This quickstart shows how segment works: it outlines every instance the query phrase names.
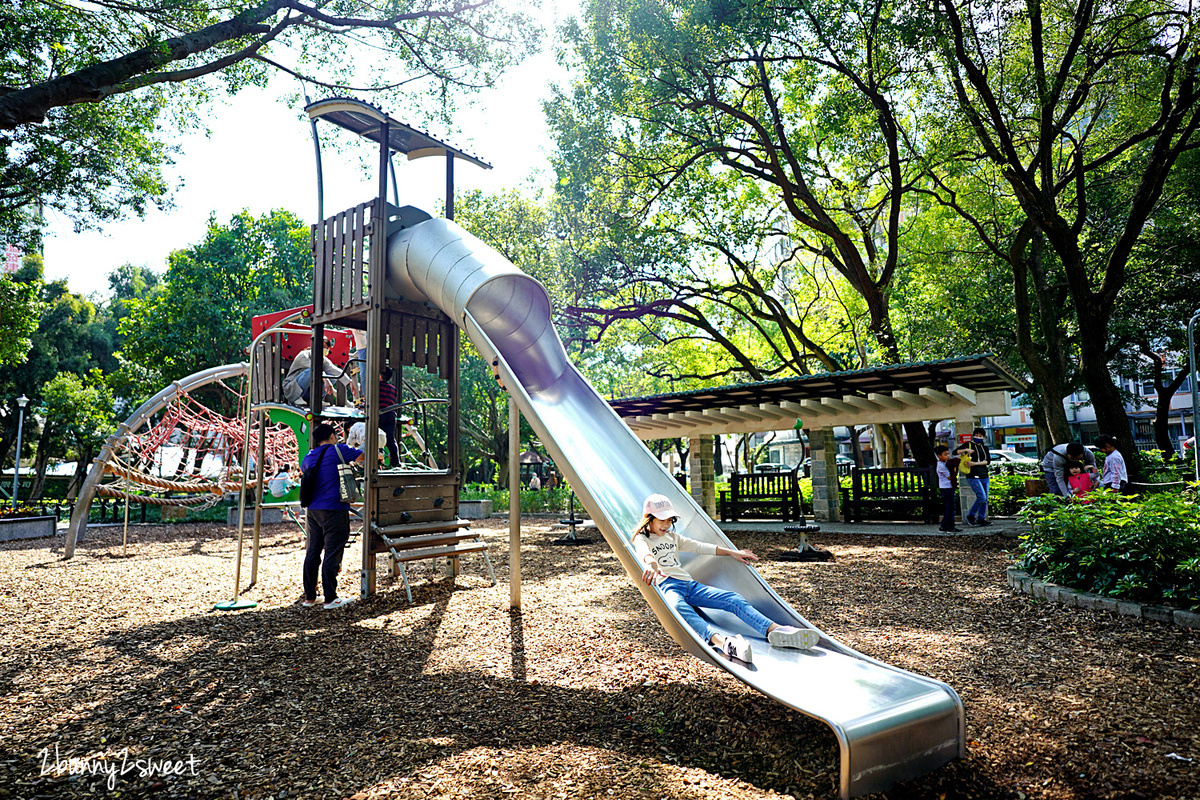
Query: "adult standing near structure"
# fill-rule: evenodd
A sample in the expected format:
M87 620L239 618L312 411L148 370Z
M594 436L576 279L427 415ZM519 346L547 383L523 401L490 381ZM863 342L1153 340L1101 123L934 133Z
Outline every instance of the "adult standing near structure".
M1045 481L1050 492L1065 497L1071 497L1070 489L1065 472L1066 464L1071 461L1082 461L1091 473L1095 471L1095 458L1091 452L1081 444L1074 442L1057 445L1051 448L1042 459L1042 468Z
M363 462L363 451L338 443L337 429L329 423L321 423L313 430L317 446L302 461L302 470L307 477L309 470L315 470L315 486L312 500L307 509L307 548L303 566L304 598L300 604L309 609L321 602L316 598L317 580L319 570L324 594L324 609L331 610L349 603L350 598L339 598L337 592L337 580L345 547L350 535L349 513L351 508L341 497L338 467L342 462Z
M1123 456L1117 448L1115 439L1107 435L1101 435L1095 441L1095 446L1105 454L1102 471L1099 483L1102 487L1124 492L1127 488L1129 480L1127 469Z
M975 496L975 500L965 516L965 520L970 527L991 525L988 519L989 475L991 456L985 441L986 431L981 427L975 427L970 440L955 450L961 457L970 456L970 469L966 476L967 482Z

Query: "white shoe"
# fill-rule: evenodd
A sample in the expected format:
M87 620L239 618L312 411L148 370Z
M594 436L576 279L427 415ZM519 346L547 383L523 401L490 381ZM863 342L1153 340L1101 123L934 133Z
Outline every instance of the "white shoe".
M347 597L339 597L333 601L323 605L323 610L331 610L340 608L351 603L351 599Z
M819 643L820 636L818 631L790 626L779 626L768 633L768 641L772 646L784 648L805 649L810 649Z
M753 653L750 643L741 635L731 637L727 637L723 646L722 651L731 658L737 659L745 663L749 664L753 663Z

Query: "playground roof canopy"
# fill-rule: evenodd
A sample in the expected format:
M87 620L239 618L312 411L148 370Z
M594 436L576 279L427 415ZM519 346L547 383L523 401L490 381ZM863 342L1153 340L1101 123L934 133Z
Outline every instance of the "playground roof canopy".
M334 97L314 102L304 108L310 119L323 119L370 140L381 143L380 131L384 122L388 123L388 138L387 145L392 151L405 154L411 160L427 156L448 155L464 160L486 169L491 169L492 165L393 118L375 106L352 98Z
M813 428L1007 414L1010 408L1009 392L1025 390L1024 383L988 354L814 375L615 400L609 403L641 438L654 438L774 430L792 427L797 419L805 419L805 427Z

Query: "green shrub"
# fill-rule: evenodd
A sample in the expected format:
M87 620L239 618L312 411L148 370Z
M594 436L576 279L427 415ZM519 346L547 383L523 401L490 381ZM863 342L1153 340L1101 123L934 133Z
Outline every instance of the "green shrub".
M1137 457L1141 471L1141 482L1149 484L1169 484L1188 480L1192 473L1189 462L1180 460L1168 461L1164 459L1164 455L1162 451L1156 449L1139 451Z
M990 475L989 486L988 515L993 516L1012 516L1018 514L1027 500L1025 486L1027 476L1019 474L1012 475Z
M1092 492L1089 503L1069 503L1050 495L1029 500L1021 515L1032 527L1020 540L1018 564L1032 575L1080 590L1133 601L1167 604L1188 609L1200 609L1200 517L1194 488L1187 493L1166 493L1128 499L1111 492Z
M525 490L520 493L520 506L522 513L548 512L553 513L565 513L568 509L571 489L564 484L552 489L543 489L536 491ZM493 501L493 513L507 513L509 506L509 490L499 489L491 484L474 483L465 485L460 493L460 500L476 500L489 499ZM583 506L576 500L576 513L583 513Z

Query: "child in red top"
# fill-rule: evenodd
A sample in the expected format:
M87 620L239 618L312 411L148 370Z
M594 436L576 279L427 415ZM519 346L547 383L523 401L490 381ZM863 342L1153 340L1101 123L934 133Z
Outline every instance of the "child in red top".
M1089 502L1082 497L1094 488L1093 476L1086 471L1083 462L1073 461L1066 465L1065 470L1072 499L1081 502Z

